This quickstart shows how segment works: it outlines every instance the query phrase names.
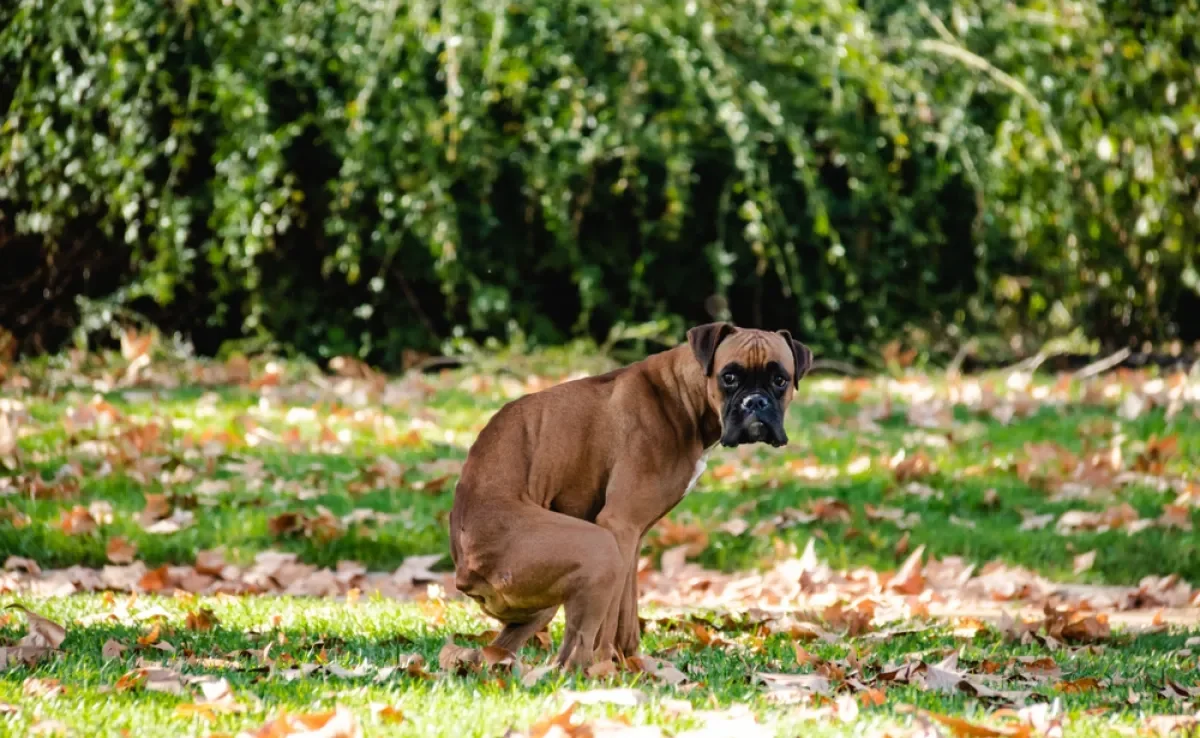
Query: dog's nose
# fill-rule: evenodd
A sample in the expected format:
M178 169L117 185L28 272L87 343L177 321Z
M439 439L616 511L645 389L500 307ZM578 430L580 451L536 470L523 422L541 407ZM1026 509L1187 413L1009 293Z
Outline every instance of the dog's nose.
M760 394L752 394L743 399L742 403L743 409L751 412L755 412L765 410L769 407L769 402L767 398Z

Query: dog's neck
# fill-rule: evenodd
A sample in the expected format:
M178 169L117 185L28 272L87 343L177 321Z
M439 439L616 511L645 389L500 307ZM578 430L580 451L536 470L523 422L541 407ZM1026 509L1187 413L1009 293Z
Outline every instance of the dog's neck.
M707 400L707 379L701 366L695 359L689 346L685 344L650 357L646 360L660 376L665 385L674 385L674 392L667 395L676 401L677 411L687 418L689 426L695 428L697 439L704 450L712 447L719 441L722 431L720 417Z

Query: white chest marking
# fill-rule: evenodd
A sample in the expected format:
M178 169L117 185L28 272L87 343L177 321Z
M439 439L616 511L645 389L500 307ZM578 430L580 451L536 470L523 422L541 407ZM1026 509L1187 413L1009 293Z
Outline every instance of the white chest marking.
M692 476L688 483L683 495L685 495L693 489L700 477L707 468L707 451L696 462Z

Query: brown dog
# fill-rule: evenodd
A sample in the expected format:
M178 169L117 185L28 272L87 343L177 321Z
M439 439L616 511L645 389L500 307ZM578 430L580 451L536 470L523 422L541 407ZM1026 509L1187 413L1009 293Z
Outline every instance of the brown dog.
M471 448L456 490L449 524L457 588L479 603L484 611L506 625L493 644L515 651L553 618L560 605L565 606L566 628L557 663L576 667L590 666L596 653L634 655L639 647L636 571L642 536L683 498L705 468L704 455L718 441L726 446L762 442L781 447L788 441L782 423L794 389L812 364L812 352L784 331L775 333L712 323L688 330L688 343L604 375L567 382L513 401L497 411Z

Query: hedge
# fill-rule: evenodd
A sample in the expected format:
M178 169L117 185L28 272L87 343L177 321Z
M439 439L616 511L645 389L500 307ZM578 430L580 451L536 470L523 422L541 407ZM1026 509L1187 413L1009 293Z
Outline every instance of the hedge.
M1076 329L1110 343L1200 337L1200 326L1183 318L1199 306L1197 270L1200 9L1196 1L800 0L618 2L607 0L322 0L13 0L0 10L0 242L12 279L0 277L0 324L47 350L67 336L79 295L135 308L213 348L223 339L260 334L312 355L356 354L392 367L406 350L434 348L449 338L521 335L546 343L664 316L680 323L730 315L740 323L790 327L825 354L865 358L896 337L950 353L969 336L996 336L1020 351Z

